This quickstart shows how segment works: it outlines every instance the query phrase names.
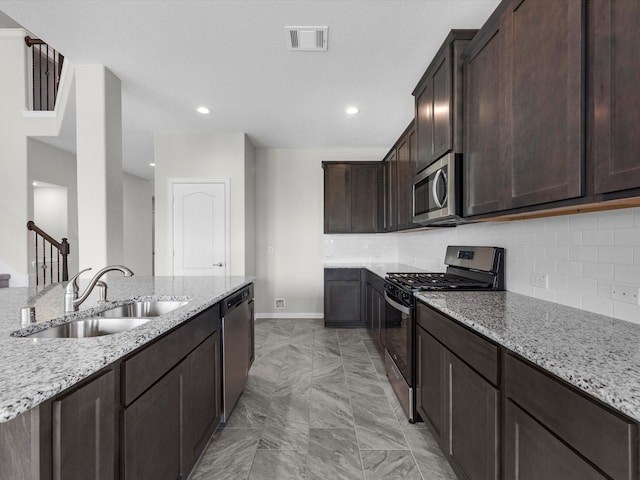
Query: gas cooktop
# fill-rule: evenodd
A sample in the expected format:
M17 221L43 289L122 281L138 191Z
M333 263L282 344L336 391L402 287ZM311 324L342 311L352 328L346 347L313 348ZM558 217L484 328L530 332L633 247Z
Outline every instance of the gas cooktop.
M504 290L504 249L498 247L448 246L444 260L447 268L445 273L388 273L386 277L387 285L392 285L407 292L438 290Z

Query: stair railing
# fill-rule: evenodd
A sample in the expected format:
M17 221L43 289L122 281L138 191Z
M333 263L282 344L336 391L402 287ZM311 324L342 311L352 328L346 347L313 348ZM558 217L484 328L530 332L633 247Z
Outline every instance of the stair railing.
M27 221L27 229L35 233L35 253L36 287L47 285L47 276L50 284L54 282L54 270L56 271L55 282L68 281L68 257L70 249L67 238L63 238L60 243L41 229L32 221Z
M32 109L35 111L54 111L61 75L64 58L61 54L41 40L26 35L25 40L26 45L33 48L32 63L32 83L33 105Z

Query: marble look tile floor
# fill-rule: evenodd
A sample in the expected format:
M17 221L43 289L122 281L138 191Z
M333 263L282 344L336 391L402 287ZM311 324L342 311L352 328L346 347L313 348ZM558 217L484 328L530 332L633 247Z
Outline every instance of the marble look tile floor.
M455 476L427 428L421 423L412 425L407 420L386 378L383 361L365 329L340 329L324 328L322 320L296 319L256 320L256 358L250 372L248 383L226 426L216 432L191 476L191 480L286 480L290 479L353 480L456 480Z

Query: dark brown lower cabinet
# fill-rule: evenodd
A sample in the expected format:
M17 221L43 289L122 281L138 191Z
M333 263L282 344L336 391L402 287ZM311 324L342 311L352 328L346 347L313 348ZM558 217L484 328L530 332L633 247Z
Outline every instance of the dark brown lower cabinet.
M210 336L173 369L127 408L124 412L123 421L124 441L122 447L125 480L157 480L187 478L220 420L221 412L221 397L220 330Z
M616 480L638 479L638 428L636 423L590 399L575 388L511 354L506 354L504 364L504 387L507 403L505 450L506 478L522 478L579 479L604 478ZM553 476L534 475L525 469L530 469L534 472L545 472L559 469ZM576 472L562 476L559 472L568 471L574 467ZM550 452L552 444L566 446ZM524 476L516 476L519 471Z
M416 326L416 333L417 376L416 397L416 408L423 421L429 425L438 442L442 444L445 434L445 421L446 415L445 408L446 349L422 327Z
M453 468L461 479L478 480L497 480L499 476L499 390L492 385L465 363L453 354L447 353L448 389L448 403L450 410L448 414L448 454Z
M365 326L362 311L363 298L362 297L362 274L367 272L358 268L329 268L324 270L324 316L325 326L332 327L344 327Z
M498 373L497 347L471 331L419 302L417 308L416 345L417 353L416 407L423 420L427 422L458 477L465 480L498 480L500 472L500 391L497 385L492 384L487 378L497 378Z
M52 454L53 480L84 480L88 479L109 480L116 478L116 420L115 373L110 370L105 373L52 403Z
M541 424L512 402L507 400L505 410L505 478L524 480L604 480L610 478L605 476L554 435Z
M376 345L381 353L383 353L383 347L381 341L381 331L385 322L386 302L384 298L384 280L373 273L366 271L365 296L365 316L366 326L372 339L376 342Z
M181 478L181 460L180 456L181 438L181 386L183 369L176 367L161 379L127 408L123 414L122 468L124 480L176 480Z
M183 425L184 439L183 455L184 463L183 470L186 476L194 466L221 418L221 392L222 378L220 343L220 331L218 330L189 355L185 361L184 388L183 396L185 408L183 412L184 426Z

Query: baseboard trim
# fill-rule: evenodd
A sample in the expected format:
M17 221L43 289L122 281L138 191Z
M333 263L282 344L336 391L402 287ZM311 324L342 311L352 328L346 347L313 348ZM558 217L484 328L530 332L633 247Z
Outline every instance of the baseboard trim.
M324 313L256 313L255 316L256 319L268 319L289 318L312 319L324 319Z

